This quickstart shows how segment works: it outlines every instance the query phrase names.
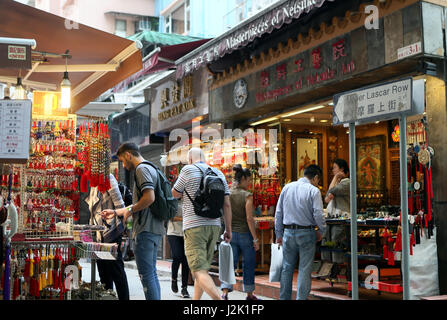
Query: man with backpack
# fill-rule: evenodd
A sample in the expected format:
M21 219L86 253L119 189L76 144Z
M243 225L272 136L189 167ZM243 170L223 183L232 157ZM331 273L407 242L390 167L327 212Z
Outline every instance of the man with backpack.
M208 272L210 268L214 253L214 249L220 235L222 210L225 224L224 240L229 243L232 237L231 222L231 205L229 197L230 192L224 175L220 170L212 168L205 163L205 157L203 151L199 148L191 148L188 154L189 165L183 168L172 190L174 198L183 198L183 224L185 248L185 254L191 271L194 277L194 293L193 300L200 300L204 290L213 300L221 300L220 293Z
M122 163L124 168L130 171L135 171L135 183L133 193L133 204L125 208L116 210L105 210L102 212L103 216L108 217L115 214L119 216L124 216L125 221L132 214L133 224L132 236L135 241L135 255L137 267L143 287L146 300L160 300L161 296L160 285L157 274L156 265L158 248L165 232L164 221L175 216L177 209L177 200L172 197L169 182L160 170L154 165L143 158L137 145L133 143L125 143L118 148L117 156Z

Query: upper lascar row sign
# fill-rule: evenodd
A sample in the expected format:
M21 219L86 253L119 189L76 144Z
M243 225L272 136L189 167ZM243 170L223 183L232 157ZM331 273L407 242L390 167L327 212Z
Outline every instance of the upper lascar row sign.
M378 121L388 120L410 115L419 114L424 112L424 101L425 85L424 80L420 80L414 81L411 77L396 81L388 82L382 84L370 86L355 90L339 94L334 96L333 125L339 125L349 123L361 123L363 124Z

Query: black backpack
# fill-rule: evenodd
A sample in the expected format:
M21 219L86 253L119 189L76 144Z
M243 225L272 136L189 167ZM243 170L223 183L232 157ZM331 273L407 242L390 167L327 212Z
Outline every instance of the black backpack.
M202 176L199 188L195 194L194 200L192 200L186 189L185 191L187 195L194 207L195 214L199 216L214 219L222 217L225 193L225 187L224 183L213 168L209 167L205 170L199 166L193 165L199 168L203 175Z
M133 204L133 197L132 193L129 188L125 185L120 182L119 181L118 185L121 195L125 205L125 207L127 207Z
M157 174L157 182L154 188L155 200L149 208L152 215L156 218L160 220L165 221L169 220L175 217L177 213L178 207L178 200L173 197L171 189L171 184L162 171L156 166L152 163L148 161L144 161L139 164L147 164L152 166L156 170ZM141 194L141 191L135 177L135 184Z

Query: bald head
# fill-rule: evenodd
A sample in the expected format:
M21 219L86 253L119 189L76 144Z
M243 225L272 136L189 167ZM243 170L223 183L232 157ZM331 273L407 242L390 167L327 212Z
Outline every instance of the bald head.
M199 162L206 162L205 154L201 148L197 148L193 147L195 148L191 148L188 153L188 160L189 164L193 164Z

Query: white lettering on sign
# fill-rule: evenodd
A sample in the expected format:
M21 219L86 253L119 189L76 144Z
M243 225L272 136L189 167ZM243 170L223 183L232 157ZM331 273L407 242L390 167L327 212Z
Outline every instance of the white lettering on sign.
M412 111L412 78L403 80L349 92L335 96L336 105L334 107L334 115L333 119L334 125L342 123L362 122L373 121L383 119L383 120L392 118L395 114L399 114Z
M26 47L22 46L13 46L9 45L8 48L8 59L13 60L26 60Z
M418 42L402 48L399 48L398 51L398 60L411 56L421 53L422 53L422 47L421 42Z

